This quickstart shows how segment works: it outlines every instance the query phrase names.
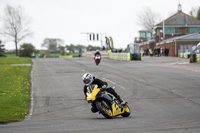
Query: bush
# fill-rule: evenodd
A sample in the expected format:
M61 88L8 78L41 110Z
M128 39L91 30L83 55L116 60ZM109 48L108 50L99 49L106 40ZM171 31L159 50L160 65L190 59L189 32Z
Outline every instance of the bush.
M25 44L21 45L20 50L20 57L32 57L32 53L35 52L35 47L31 44L27 44L23 43Z

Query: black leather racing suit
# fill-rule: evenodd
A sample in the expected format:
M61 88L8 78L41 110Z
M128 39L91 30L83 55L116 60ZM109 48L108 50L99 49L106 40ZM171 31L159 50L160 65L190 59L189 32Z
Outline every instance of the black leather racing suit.
M97 51L96 53L95 51L94 58L95 61L95 57L98 55L99 55L101 59L101 55L99 51Z
M94 56L99 55L101 56L100 52L98 51L96 52L95 52Z

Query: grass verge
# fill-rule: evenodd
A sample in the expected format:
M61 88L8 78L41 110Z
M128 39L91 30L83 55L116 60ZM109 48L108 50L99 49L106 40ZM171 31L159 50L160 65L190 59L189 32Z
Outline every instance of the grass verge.
M26 59L20 58L15 58L15 61L9 60L9 57L7 61L5 61L5 58L0 58L0 59L0 123L5 123L13 121L20 121L24 119L26 114L28 114L30 102L30 80L31 66L9 66L3 65L6 64L11 64L11 62L14 64L24 64L28 63L32 64L31 59L29 58L24 58ZM4 64L1 61L3 60Z
M32 62L30 58L26 58L14 57L1 57L0 60L0 65L15 64L32 64Z

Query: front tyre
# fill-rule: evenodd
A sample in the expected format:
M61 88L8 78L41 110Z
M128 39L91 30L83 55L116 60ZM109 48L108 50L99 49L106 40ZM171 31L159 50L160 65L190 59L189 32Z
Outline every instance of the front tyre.
M127 105L123 107L124 109L124 113L122 114L120 114L124 117L128 117L131 113L131 111L128 105Z
M108 119L112 119L113 118L113 114L111 108L111 106L109 104L102 100L103 101L98 101L96 102L96 106L99 111L104 117Z
M100 64L99 63L99 60L96 60L96 65Z

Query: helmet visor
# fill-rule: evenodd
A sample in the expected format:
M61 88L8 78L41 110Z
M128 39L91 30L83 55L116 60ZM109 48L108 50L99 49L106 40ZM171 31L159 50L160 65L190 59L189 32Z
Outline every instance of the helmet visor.
M88 79L87 79L83 81L85 82L83 83L87 84L91 81Z

